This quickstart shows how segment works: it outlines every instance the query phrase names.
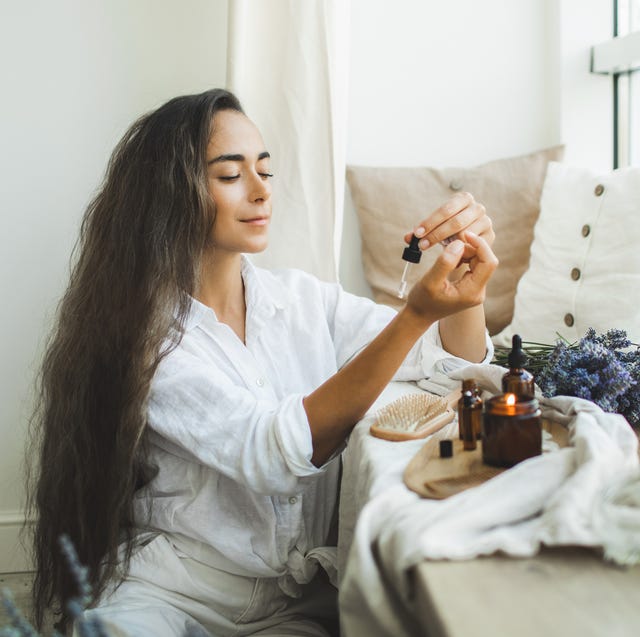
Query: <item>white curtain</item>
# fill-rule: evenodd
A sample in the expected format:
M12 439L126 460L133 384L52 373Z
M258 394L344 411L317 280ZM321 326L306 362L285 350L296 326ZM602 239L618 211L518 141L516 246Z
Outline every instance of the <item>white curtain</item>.
M261 130L267 149L271 153L274 176L273 215L268 250L252 259L263 267L297 267L328 281L337 280L342 224L346 144L349 0L229 0L227 87L239 97L247 114Z

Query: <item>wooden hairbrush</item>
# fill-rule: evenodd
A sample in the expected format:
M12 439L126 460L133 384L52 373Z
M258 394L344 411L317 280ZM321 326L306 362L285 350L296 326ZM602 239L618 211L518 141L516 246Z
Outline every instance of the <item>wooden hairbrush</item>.
M391 441L403 441L423 438L434 433L452 421L455 415L452 405L456 403L460 395L459 390L442 397L426 393L405 395L382 408L376 412L374 422L370 428L370 433L374 436Z

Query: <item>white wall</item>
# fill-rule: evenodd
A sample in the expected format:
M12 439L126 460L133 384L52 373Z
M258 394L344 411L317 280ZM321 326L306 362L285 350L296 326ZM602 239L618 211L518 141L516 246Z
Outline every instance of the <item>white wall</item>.
M611 36L611 0L449 0L445 2L434 0L352 0L351 32L352 36L347 163L386 166L469 166L498 158L522 154L559 143L567 144L566 160L608 169L611 165L611 80L589 73L589 46ZM370 294L359 258L360 237L352 201L346 192L340 278L345 288L360 294Z
M0 103L0 264L0 286L5 310L0 314L0 331L3 335L0 379L0 572L22 567L23 557L12 549L22 516L23 493L20 467L26 421L31 408L30 391L46 331L67 280L69 259L85 205L102 178L110 151L130 123L142 113L179 94L197 92L225 84L227 0L191 0L181 3L170 0L33 0L26 2L2 0L0 20L0 58L2 62L2 99Z

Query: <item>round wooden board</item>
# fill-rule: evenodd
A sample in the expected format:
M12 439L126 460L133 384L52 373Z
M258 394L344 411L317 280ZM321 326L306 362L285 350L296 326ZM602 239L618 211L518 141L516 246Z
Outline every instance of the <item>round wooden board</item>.
M407 487L423 497L433 499L443 499L469 488L477 486L501 473L506 469L488 466L482 463L482 442L478 441L477 448L472 451L463 451L463 442L457 439L453 440L453 456L449 458L439 458L439 439L432 438L419 450L406 467L403 478ZM561 447L568 446L568 431L560 424L544 420L543 429L551 434L553 440Z

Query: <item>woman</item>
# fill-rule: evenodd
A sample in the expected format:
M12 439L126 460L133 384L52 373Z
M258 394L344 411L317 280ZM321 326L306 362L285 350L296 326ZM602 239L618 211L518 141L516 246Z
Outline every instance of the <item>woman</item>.
M411 290L406 307L398 314L295 270L272 273L253 267L244 254L265 250L271 213L270 158L259 133L230 92L216 90L175 99L135 123L114 151L103 186L85 213L78 257L42 370L40 408L35 419L40 463L29 497L38 514L35 532L36 579L34 593L38 622L47 605L59 604L75 590L57 549L57 537L67 532L88 569L98 607L92 612L120 635L179 635L193 625L217 635L326 635L323 620L335 612L334 590L318 573L318 563L331 573L333 557L329 544L338 486L339 453L350 431L391 379L416 379L428 375L437 359L457 357L476 362L485 360L488 348L482 305L486 283L498 263L490 248L494 235L483 207L466 194L455 196L416 228L423 249L457 232L462 239L449 244L423 279Z

